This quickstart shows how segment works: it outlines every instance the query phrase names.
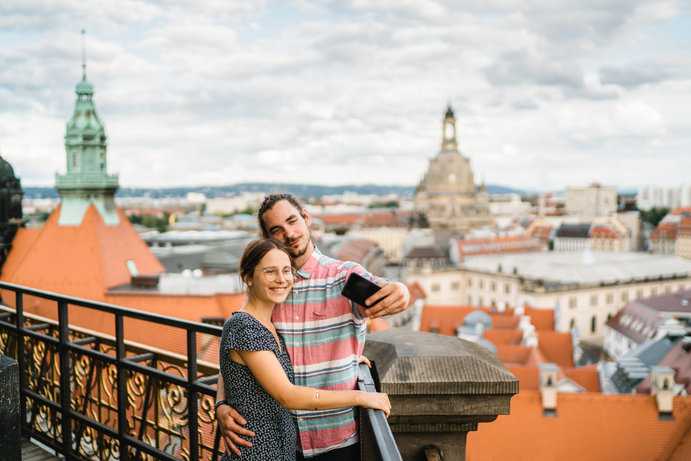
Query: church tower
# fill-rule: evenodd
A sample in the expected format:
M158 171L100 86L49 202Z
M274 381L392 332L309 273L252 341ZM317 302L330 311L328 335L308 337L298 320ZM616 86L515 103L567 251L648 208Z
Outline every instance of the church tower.
M469 159L460 152L458 145L455 113L449 104L444 115L442 123L442 135L441 148L437 155L430 160L427 171L416 189L415 198L415 205L416 211L425 215L431 227L438 230L443 230L456 234L462 234L473 228L492 225L486 194L477 194L473 173Z
M75 226L80 224L89 206L93 204L107 225L117 225L119 221L115 206L114 195L118 188L118 176L107 174L107 139L104 126L97 114L93 99L94 87L86 78L86 65L84 60L82 64L82 78L75 88L77 98L73 115L67 123L65 135L66 171L64 175L56 174L56 187L61 199L61 210L58 225Z
M456 138L456 121L454 113L450 105L449 105L445 114L443 123L441 151L458 151L458 146Z

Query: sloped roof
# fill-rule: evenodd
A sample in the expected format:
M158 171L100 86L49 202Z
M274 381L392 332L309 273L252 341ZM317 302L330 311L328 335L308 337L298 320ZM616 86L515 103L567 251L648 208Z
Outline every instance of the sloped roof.
M491 317L493 324L493 329L514 329L518 326L519 318L513 315L513 311L507 311L503 313L492 312L489 308L469 306L427 305L422 310L420 325L420 331L430 332L432 328L438 329L439 334L455 336L457 327L462 325L466 316L473 312L478 311L484 312Z
M499 416L496 421L489 424L481 424L477 431L469 432L466 450L466 461L490 461L509 460L520 461L621 460L634 461L667 460L673 455L678 459L676 452L683 452L691 422L691 397L674 397L673 420L660 420L654 397L641 395L609 395L594 393L559 394L557 400L557 416L544 416L539 392L525 390L521 382L521 392L511 399L511 414Z
M460 256L479 255L506 253L514 253L538 251L542 250L542 243L538 240L528 235L521 235L517 236L505 236L493 238L457 240L455 242Z
M589 392L601 392L601 390L597 365L588 365L588 366L568 368L562 369L565 375L585 388Z
M484 332L484 337L491 342L496 345L519 345L523 338L523 333L519 330L511 330L491 329Z
M574 367L573 356L573 350L572 337L570 333L565 333L545 330L538 333L538 347L547 362L552 362L562 367Z
M2 272L3 281L91 299L102 299L106 288L128 283L131 277L127 265L128 260L134 261L140 275L154 275L163 272L163 267L138 235L122 211L118 209L119 225L107 226L93 204L87 210L80 226L58 226L60 207L55 209L37 235L33 232L19 232Z
M554 330L555 320L554 313L554 309L548 309L534 308L529 306L525 306L524 313L531 318L531 322L536 330L540 331L547 330Z
M691 394L691 351L684 349L683 345L683 341L679 340L665 356L658 365L670 367L675 371L674 379L676 383L681 384L686 388L687 394ZM650 375L637 387L637 391L643 393L650 393Z
M421 299L426 299L427 295L424 289L419 282L415 281L415 282L407 284L411 297L410 302L412 305L416 300Z
M589 232L592 224L574 224L564 223L559 226L556 232L556 237L561 238L589 238Z
M60 209L55 210L40 230L21 230L17 235L2 274L2 281L76 297L103 302L198 322L204 317L226 317L244 303L245 293L221 292L179 293L173 294L156 291L118 291L111 288L129 284L131 276L127 267L127 260L134 261L140 275L158 275L164 269L136 232L121 210L117 210L120 221L118 225L107 227L94 207L90 205L80 226L59 226L57 222ZM186 338L183 330L159 326L155 335L150 334L151 324L128 318L125 323L125 335L127 339L178 353L186 353ZM71 306L69 312L70 323L108 334L114 334L113 316L102 312ZM25 310L53 319L58 316L54 301L42 301L27 295L25 299Z

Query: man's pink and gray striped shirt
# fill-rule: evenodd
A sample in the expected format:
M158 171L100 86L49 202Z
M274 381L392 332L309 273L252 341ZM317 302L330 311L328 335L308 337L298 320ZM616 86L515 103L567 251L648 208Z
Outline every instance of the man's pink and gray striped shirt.
M359 356L363 353L366 331L366 323L358 307L342 296L341 291L349 275L354 272L376 282L381 282L367 272L358 263L339 261L324 255L316 249L299 271L292 290L286 301L274 308L273 321L279 333L283 336L294 368L296 385L333 390L353 390L356 386ZM310 457L356 443L358 439L354 408L344 408L334 410L312 411L292 411L298 422L300 443L304 457Z

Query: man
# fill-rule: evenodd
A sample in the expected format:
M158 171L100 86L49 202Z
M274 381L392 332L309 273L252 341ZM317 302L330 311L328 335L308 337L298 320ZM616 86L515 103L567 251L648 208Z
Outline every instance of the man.
M325 256L314 246L309 229L312 217L293 196L288 194L272 194L265 198L258 212L259 223L264 237L277 239L287 245L298 269L292 292L285 302L275 308L272 320L278 331L284 337L295 372L295 384L328 389L355 389L357 379L358 359L364 347L367 317L373 318L400 312L408 307L410 295L405 285L397 282L386 282L371 275L356 263L339 261ZM328 461L359 459L357 426L353 407L339 410L296 412L302 454L298 454L298 459L308 458L312 461ZM239 455L238 445L250 446L252 442L242 439L241 435L251 438L254 434L242 426L247 422L236 411L224 402L223 380L219 377L218 387L217 418L228 449ZM383 287L367 300L361 308L339 294L351 272L356 272Z

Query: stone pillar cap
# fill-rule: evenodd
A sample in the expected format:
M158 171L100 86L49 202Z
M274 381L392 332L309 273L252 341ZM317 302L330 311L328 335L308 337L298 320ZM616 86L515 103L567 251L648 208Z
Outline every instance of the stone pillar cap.
M518 381L490 351L474 343L450 336L443 336L431 333L406 331L398 329L392 329L368 335L364 354L371 360L375 362L382 391L394 395L478 395L512 395L518 393Z

